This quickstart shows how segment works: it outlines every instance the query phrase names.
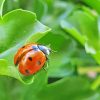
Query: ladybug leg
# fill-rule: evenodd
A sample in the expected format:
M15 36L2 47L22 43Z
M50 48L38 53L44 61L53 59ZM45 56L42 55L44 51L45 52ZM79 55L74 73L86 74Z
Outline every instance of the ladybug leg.
M46 67L47 69L50 62L48 61L50 61L47 55L46 57L46 62L47 60L46 65Z
M44 68L48 69L49 62L46 62L46 67Z
M47 69L43 67L44 71L46 71L47 73Z
M18 59L15 64L16 68L18 66L19 60L20 59Z
M47 73L48 66L48 62L44 64L46 65L43 66L43 68Z
M46 56L46 61L49 61L49 59L47 55Z

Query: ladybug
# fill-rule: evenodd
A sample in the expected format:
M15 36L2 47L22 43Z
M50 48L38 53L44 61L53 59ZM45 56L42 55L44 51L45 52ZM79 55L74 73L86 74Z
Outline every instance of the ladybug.
M48 56L49 55L51 50L49 50L51 49L45 46L41 45L40 45L33 43L35 44L31 43L33 44L28 44L20 48L16 54L15 55L14 59L14 63L17 67L18 64L18 69L20 73L26 76L34 74L42 68L43 68L43 67L45 64L47 60Z

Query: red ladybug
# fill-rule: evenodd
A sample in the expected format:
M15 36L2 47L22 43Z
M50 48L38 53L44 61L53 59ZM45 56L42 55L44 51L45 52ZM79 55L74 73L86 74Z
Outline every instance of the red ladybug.
M25 75L26 76L31 75L35 73L41 69L43 67L47 60L47 56L49 55L51 50L45 46L36 44L28 44L24 46L19 49L14 58L14 64L20 66L18 68L21 74Z

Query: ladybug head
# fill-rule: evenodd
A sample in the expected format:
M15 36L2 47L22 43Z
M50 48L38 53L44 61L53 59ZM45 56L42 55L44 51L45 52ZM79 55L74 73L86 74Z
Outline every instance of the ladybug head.
M38 45L38 47L45 55L49 55L51 51L51 49L47 47L42 45Z

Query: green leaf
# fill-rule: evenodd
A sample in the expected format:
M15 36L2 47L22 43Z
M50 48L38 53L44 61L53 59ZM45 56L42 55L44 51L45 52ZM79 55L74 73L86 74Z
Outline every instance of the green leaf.
M14 56L18 49L18 48L27 43L32 43L36 42L50 31L50 28L49 28L42 24L38 21L37 22L36 15L34 13L24 10L18 9L13 11L12 11L3 16L1 20L0 21L0 32L1 30L0 37L0 67L1 67L0 72L1 75L5 75L8 76L13 77L21 81L21 82L29 84L33 82L34 75L27 77L23 76L19 73L17 68L15 66L13 62L13 60Z
M0 0L0 16L2 16L3 5L5 0Z
M68 17L70 18L67 19L67 21L62 21L61 23L61 27L67 32L71 35L85 47L86 52L92 54L92 55L99 64L100 64L100 59L99 61L100 56L98 55L99 53L100 47L99 43L100 45L99 27L98 29L99 25L98 22L100 21L98 20L99 18L98 16L94 16L87 12L80 10L76 10L78 11L74 11L72 15ZM95 33L95 37L94 35Z
M94 9L99 13L100 13L100 0L80 0L83 2L88 5Z
M92 97L95 99L93 100L97 100L99 97L98 92L97 94L89 88L89 84L90 85L88 81L84 78L76 77L78 78L74 77L69 77L71 78L66 78L62 79L59 81L49 85L42 90L40 90L42 91L38 93L37 98L36 100L48 100L46 99L51 100L62 100L60 99L64 100L68 99L69 100L88 100ZM96 95L98 96L95 96Z
M3 11L3 15L4 14L15 9L17 9L21 8L25 10L28 10L32 12L36 13L38 21L39 20L41 20L46 13L47 11L47 6L45 2L46 1L40 0L29 0L27 4L27 0L6 0L3 9L4 7Z
M47 6L45 2L46 1L40 0L30 0L29 4L27 5L26 9L36 13L37 17L38 20L42 19L45 14L47 10Z
M48 76L47 78L47 72L46 71L42 69L42 71L41 69L39 73L36 73L34 80L34 83L31 84L26 86L26 85L21 86L22 90L21 88L21 91L17 91L21 93L20 94L22 100L26 99L31 100L33 99L36 100L36 96L38 93L39 92L47 85L47 80ZM19 99L19 98L17 94L13 95L16 96L17 99L15 100ZM34 90L34 91L33 92L33 90ZM28 94L27 95L27 93L28 93ZM33 94L34 94L34 95L33 96Z

